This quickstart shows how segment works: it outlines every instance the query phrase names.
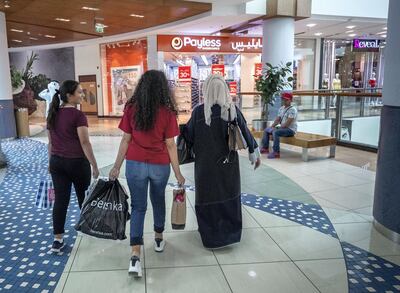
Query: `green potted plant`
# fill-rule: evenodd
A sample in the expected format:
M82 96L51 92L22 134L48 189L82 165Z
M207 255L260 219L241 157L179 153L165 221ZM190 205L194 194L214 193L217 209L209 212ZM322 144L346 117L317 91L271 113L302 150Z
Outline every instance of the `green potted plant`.
M261 119L253 120L253 127L257 130L262 130L267 127L269 108L269 106L273 106L276 100L276 95L286 88L291 87L293 79L291 66L293 62L288 62L285 64L282 63L274 67L271 63L266 63L266 68L263 69L261 76L257 77L256 82L256 90L261 93L262 105L262 115Z

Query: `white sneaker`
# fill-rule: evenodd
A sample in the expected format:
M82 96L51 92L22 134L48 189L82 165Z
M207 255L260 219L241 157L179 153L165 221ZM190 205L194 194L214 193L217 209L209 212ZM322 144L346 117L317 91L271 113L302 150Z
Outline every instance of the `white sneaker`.
M165 240L157 238L156 238L154 242L154 248L156 252L163 252L165 247Z
M133 275L136 277L142 277L142 269L141 265L140 258L136 256L132 256L130 262L129 266L128 273Z

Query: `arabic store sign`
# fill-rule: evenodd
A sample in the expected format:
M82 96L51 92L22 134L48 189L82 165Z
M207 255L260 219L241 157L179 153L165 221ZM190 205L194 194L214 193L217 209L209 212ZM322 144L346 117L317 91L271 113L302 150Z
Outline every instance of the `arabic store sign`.
M262 38L241 37L207 36L187 36L165 35L157 35L157 45L158 51L169 52L224 52L247 53L262 53Z

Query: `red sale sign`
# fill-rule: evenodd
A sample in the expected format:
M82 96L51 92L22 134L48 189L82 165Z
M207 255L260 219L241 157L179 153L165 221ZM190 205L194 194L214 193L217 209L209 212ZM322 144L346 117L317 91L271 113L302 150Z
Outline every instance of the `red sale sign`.
M225 74L224 69L225 66L222 64L214 64L211 66L211 70L212 74L219 74L224 77Z
M229 86L230 94L233 95L237 95L238 85L236 81L232 81L234 82L229 82Z
M181 80L190 80L191 78L191 66L179 66L178 69L178 79Z
M253 74L257 77L262 75L262 63L255 63L255 74Z

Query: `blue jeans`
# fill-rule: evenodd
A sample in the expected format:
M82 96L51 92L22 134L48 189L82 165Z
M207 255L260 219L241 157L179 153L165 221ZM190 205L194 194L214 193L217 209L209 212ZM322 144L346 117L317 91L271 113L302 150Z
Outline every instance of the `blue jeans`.
M276 129L271 133L267 132L267 130L264 131L263 139L262 140L262 144L264 148L269 148L269 143L270 137L272 134L273 138L273 151L278 153L279 151L280 153L280 137L291 137L295 135L295 133L292 129L286 128L278 128L280 129Z
M165 191L170 174L170 165L159 165L127 160L126 163L126 176L131 196L131 208L132 208L130 224L130 246L143 245L143 237L144 223L147 206L147 198L149 183L150 185L150 197L153 208L154 220L154 231L161 234L164 230L166 213L165 198Z

